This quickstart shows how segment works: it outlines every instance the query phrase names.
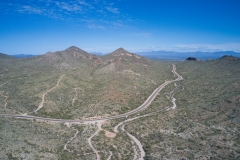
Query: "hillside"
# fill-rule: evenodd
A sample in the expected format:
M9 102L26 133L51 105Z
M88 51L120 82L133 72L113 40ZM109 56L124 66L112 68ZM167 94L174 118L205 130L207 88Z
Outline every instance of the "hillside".
M8 55L1 53L0 54L0 60L5 59L12 59L12 57Z
M60 70L72 69L77 68L81 69L91 67L89 66L94 66L94 62L95 63L101 59L98 56L88 53L74 46L72 46L62 51L52 52L47 52L46 54L27 59L23 59L21 60L25 62L22 64L26 64L30 67L31 67L35 66L37 71L42 69L51 71Z
M2 76L10 71L12 67L10 64L14 64L16 62L15 58L12 57L8 55L1 53L0 54L0 75L2 75Z
M107 72L105 71L110 72L121 71L126 70L131 68L140 72L146 70L149 66L150 62L154 62L144 57L142 57L133 53L131 53L122 48L120 48L106 55L101 57L103 61L102 65L100 67L96 72L96 73Z
M0 69L0 114L44 117L50 120L22 119L0 117L0 147L0 157L7 159L98 159L132 159L136 158L153 159L239 159L240 153L239 148L240 94L239 90L240 80L239 58L228 56L212 61L195 61L173 62L174 63L150 60L120 48L107 55L100 57L86 52L76 47L70 47L63 51L49 52L40 56L24 59L1 59ZM52 118L66 121L59 123L51 121ZM156 93L156 89L159 89L159 93L150 101L152 94ZM142 109L136 110L148 102L151 104ZM118 116L124 114L121 118L106 119L108 117ZM80 121L72 124L70 120ZM87 121L92 119L96 121Z
M114 59L122 59L120 60L130 62L141 63L146 63L150 61L144 57L138 55L133 53L129 52L122 48L118 48L118 49L110 53L103 57L109 60Z
M119 49L104 57L99 57L86 52L76 47L70 47L65 50L54 52L49 52L41 56L25 59L17 59L13 69L6 75L3 80L12 79L8 84L4 85L4 89L8 95L8 100L11 108L4 109L4 113L16 113L16 109L20 113L25 113L36 114L40 116L56 118L77 118L82 119L85 117L92 117L98 115L116 115L133 109L144 101L147 95L151 93L153 89L165 80L171 78L171 68L169 68L163 63L157 63L147 59L128 52L123 49ZM33 113L40 105L44 93L47 93L43 107L37 113ZM60 86L51 90L57 83L58 81ZM92 109L93 107L99 110ZM123 53L125 55L119 55ZM49 89L51 92L47 92Z
M125 124L125 129L139 140L143 145L146 155L145 159L239 159L240 155L239 147L240 111L240 94L239 90L240 80L240 71L239 67L240 63L240 58L225 56L218 60L208 62L186 61L177 63L178 73L183 76L184 80L170 85L163 89L161 93L154 101L151 106L139 115L146 115L155 111L155 115L140 118ZM174 97L176 101L176 110L165 111L163 107L174 106ZM112 124L114 127L119 121Z

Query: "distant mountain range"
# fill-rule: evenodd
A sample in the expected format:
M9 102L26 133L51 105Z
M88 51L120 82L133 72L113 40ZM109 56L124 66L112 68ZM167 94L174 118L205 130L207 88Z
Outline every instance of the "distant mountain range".
M235 52L231 51L227 51L211 52L183 52L165 51L153 51L149 52L137 52L136 54L147 57L151 59L164 60L180 60L180 61L184 60L188 57L196 57L197 59L204 60L213 59L217 59L225 55L231 55L236 57L240 57L240 53Z
M200 52L202 51L194 52L184 52L166 51L152 51L148 52L134 52L138 55L152 59L157 60L167 60L182 61L189 57L194 57L200 60L218 59L219 58L225 55L231 55L236 57L240 57L240 53L239 53L232 51L227 51L209 52ZM12 57L17 58L30 58L38 56L38 55L19 54L15 55L11 55ZM103 56L108 55L103 53L97 52L92 52L89 54L93 54L99 56Z
M149 63L151 61L146 58L127 51L122 48L120 48L106 55L100 56L93 54L87 52L75 46L72 46L64 50L53 52L48 52L42 55L16 55L12 56L0 53L0 64L2 60L2 67L4 62L9 69L13 67L7 63L14 63L14 70L20 70L18 71L25 70L26 72L35 71L53 71L58 70L75 69L79 68L84 69L100 70L104 70L104 72L110 68L109 72L115 71L116 68L120 66L126 66L130 65L139 66L137 65L143 66ZM8 58L8 61L4 60ZM1 69L1 64L0 67ZM103 71L98 71L101 72Z
M150 51L148 52L134 52L137 54L141 56L156 60L165 60L182 61L187 59L185 58L192 57L196 57L196 58L201 60L218 59L225 55L231 55L235 57L240 57L240 53L232 51L227 51L209 52L203 52L199 51L195 52L184 52L166 51ZM98 52L91 52L91 53L99 56L103 56L106 55L106 54Z
M30 55L26 54L28 55L24 54L18 54L16 55L11 55L12 57L19 58L29 58L37 56L38 55Z

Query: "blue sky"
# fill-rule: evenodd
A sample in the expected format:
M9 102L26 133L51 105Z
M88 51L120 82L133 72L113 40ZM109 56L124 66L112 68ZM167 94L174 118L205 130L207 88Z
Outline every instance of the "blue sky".
M70 46L74 45L89 52L98 52L107 53L121 47L133 52L146 51L166 50L177 51L220 51L230 50L240 52L240 0L67 0L2 0L0 4L1 13L0 18L1 23L0 28L0 52L8 54L43 54L49 51L63 50Z

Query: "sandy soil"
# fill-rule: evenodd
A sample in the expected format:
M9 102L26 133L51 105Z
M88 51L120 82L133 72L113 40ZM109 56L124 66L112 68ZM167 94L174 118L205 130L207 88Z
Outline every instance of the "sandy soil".
M105 136L109 138L114 138L116 135L116 133L110 132L109 131L105 131Z

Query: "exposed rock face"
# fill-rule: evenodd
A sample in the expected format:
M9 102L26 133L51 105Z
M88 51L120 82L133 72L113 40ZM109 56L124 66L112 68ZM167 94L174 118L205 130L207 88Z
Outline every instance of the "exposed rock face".
M62 69L72 69L74 67L70 67L72 66L65 62L62 63L56 68L61 70Z
M194 57L189 57L185 60L190 61L198 61L198 59Z
M53 61L58 59L58 56L53 52L47 52L44 56L43 54L43 58L49 61Z

